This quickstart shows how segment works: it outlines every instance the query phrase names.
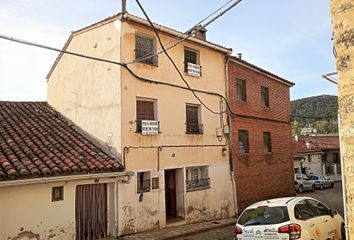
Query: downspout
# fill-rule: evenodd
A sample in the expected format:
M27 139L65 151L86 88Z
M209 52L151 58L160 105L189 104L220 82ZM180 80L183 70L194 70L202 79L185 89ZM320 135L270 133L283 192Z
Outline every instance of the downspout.
M232 137L232 128L231 123L232 125L232 120L230 114L227 114L227 124L229 129L228 140L229 144L229 149L230 175L232 184L233 196L234 203L235 209L235 217L238 217L238 212L237 195L235 179L235 171L234 173L235 168L235 164L233 152ZM226 54L225 72L225 76L226 80L225 83L226 95L226 99L229 100L229 77L228 72L229 74L228 68L230 60L229 56L227 55Z
M344 225L346 237L346 239L349 239L348 220L347 211L347 202L346 197L347 193L346 188L346 180L344 172L345 168L344 166L343 153L342 149L340 147L340 154L341 166L342 192L343 203L344 221ZM341 117L339 113L338 116L338 132L341 133ZM341 134L339 134L339 142L341 145Z
M115 236L118 236L119 232L118 228L119 224L118 207L118 179L116 178L114 185L114 203L115 213L114 217L115 219L114 232Z

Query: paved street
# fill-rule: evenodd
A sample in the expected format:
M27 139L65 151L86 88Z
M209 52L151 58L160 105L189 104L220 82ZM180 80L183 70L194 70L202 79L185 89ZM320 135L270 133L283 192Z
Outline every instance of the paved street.
M339 214L343 217L343 208L342 187L342 182L335 182L334 188L333 189L329 188L321 191L322 190L317 190L314 192L306 192L302 194L297 194L297 196L307 196L315 198L322 202L329 207L334 209L338 211Z
M314 192L306 192L302 194L298 194L297 196L309 196L318 199L329 207L337 210L342 217L343 215L343 208L342 193L342 189L341 182L335 182L335 185L333 189L318 190ZM178 240L224 240L228 240L232 239L233 235L234 226L228 226L222 228L216 229L202 233L182 238L178 238Z

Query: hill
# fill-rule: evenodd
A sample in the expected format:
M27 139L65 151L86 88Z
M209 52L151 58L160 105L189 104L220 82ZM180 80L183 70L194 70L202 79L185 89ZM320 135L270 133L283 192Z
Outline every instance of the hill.
M338 103L338 97L329 95L320 95L291 101L291 110L292 118L293 132L299 134L303 127L315 127L318 133L337 133L338 131L337 121Z

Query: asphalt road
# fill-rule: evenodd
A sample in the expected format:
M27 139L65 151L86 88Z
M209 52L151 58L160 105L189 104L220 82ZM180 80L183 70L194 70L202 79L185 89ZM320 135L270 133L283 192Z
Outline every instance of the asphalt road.
M297 196L307 196L315 198L322 202L330 208L337 210L340 215L343 216L343 208L342 189L341 182L336 182L333 189L329 188L324 190L317 190L314 192L306 192L301 194L297 194ZM229 226L220 228L209 231L202 233L181 238L177 240L232 240L234 235L233 233L234 229L234 226Z

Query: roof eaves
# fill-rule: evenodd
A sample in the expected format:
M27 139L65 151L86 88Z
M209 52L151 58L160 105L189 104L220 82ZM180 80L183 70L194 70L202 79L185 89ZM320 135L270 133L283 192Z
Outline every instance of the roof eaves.
M282 82L282 83L287 85L287 86L291 87L295 85L295 83L289 81L277 75L266 70L255 65L251 63L234 56L229 56L230 59L234 61L247 67L257 71L263 74L265 74L269 76L278 81Z
M62 49L62 51L66 51L73 37L90 30L100 26L102 26L116 20L120 18L122 14L120 13L117 14L112 16L104 19L100 21L87 26L78 30L74 31L71 32L71 34L65 44ZM56 66L60 60L64 53L62 52L60 52L57 57L51 68L46 77L47 81L48 81Z

